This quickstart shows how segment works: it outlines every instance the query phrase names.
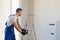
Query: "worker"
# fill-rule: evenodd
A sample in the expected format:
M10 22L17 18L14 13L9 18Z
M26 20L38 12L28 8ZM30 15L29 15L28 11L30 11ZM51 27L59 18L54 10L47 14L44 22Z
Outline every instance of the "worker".
M5 35L4 40L16 40L15 36L14 27L18 30L16 31L18 31L23 35L24 35L28 34L28 30L22 28L21 25L18 20L20 19L17 17L21 16L22 12L22 9L21 8L17 8L16 10L16 14L13 14L9 15L9 16L5 24L6 26L5 31Z

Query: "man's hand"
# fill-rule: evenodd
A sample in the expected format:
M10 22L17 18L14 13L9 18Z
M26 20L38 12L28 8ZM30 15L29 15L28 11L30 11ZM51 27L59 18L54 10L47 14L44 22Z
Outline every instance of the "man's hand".
M23 28L21 34L24 35L28 34L28 30L24 29Z

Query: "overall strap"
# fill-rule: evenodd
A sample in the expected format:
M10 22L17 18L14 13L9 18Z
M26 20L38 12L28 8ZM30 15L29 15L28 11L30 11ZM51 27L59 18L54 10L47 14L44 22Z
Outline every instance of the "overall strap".
M12 15L8 15L10 16L8 17L15 16L15 14L10 14Z

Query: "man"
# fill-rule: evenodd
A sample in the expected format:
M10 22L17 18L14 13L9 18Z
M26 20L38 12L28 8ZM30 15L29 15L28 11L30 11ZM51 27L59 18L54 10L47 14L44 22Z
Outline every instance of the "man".
M6 22L5 35L5 40L17 40L15 38L14 27L18 30L16 31L18 31L23 35L25 35L29 32L25 29L22 29L20 24L19 23L18 19L19 21L18 16L21 16L22 12L22 10L23 9L19 8L16 10L16 14L11 14L8 18L7 22Z

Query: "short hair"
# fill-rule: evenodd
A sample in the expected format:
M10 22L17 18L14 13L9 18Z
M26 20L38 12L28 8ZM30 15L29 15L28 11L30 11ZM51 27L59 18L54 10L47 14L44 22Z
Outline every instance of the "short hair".
M17 8L16 11L17 12L22 11L22 9L21 8Z

